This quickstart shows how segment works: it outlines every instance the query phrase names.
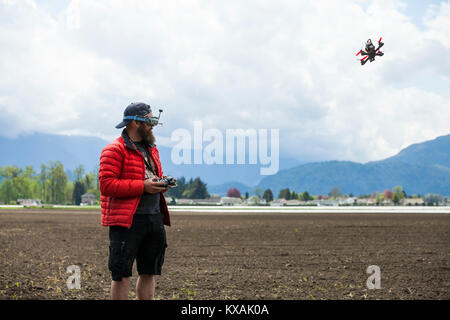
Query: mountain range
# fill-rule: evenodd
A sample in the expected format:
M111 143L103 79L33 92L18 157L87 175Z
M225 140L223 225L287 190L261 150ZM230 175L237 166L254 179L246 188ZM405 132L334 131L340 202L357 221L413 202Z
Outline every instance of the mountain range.
M280 170L276 174L269 176L260 176L260 166L247 164L239 165L175 165L171 160L171 147L158 146L164 172L170 176L192 178L199 177L208 184L208 193L224 195L229 188L236 187L243 195L246 191L253 195L255 188L265 189L270 188L275 196L284 188L300 192L307 191L311 194L328 194L333 187L338 187L346 194L360 195L393 188L398 185L402 186L407 194L439 193L443 195L450 195L450 134L432 140L414 144L402 150L397 154L384 160L361 163L346 161L327 161L306 163L280 155ZM109 141L93 137L55 135L36 133L31 135L20 136L14 139L0 137L0 166L15 165L22 167L30 164L37 172L41 164L58 160L62 162L71 178L72 170L82 164L87 172L97 168L101 151Z
M264 178L257 186L264 189L270 187L275 196L282 188L288 188L297 192L307 191L311 194L328 194L333 187L339 187L344 194L352 194L356 195L369 194L375 191L382 192L387 189L392 189L396 186L402 186L404 191L408 194L417 194L438 193L442 195L450 195L450 135L440 136L433 140L411 145L401 151L397 154L384 160L369 162L364 164L347 161L332 161L308 163L290 168L286 170L281 170L275 175Z

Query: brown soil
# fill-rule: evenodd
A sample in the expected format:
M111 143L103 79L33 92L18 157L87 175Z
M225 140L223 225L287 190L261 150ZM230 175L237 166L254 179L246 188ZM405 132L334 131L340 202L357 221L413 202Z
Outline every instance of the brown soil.
M440 214L284 213L198 213L176 212L172 214L172 227L167 227L168 246L162 275L157 278L156 299L450 299L450 214ZM0 210L0 299L108 299L111 278L107 267L108 253L108 228L101 226L99 212L28 210ZM71 275L65 272L69 265L78 265L81 271L81 290L67 289L66 280ZM381 268L381 289L368 290L365 283L370 275L365 272L371 264ZM135 299L136 270L135 265L129 297Z

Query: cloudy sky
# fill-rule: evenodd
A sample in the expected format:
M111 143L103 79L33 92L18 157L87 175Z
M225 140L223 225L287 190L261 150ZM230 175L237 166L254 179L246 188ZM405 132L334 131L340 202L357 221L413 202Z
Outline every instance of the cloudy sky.
M204 128L231 129L279 129L281 154L305 161L331 160L372 161L391 156L410 144L432 139L450 132L450 1L347 0L317 1L282 0L258 1L194 1L28 0L0 0L0 135L11 138L36 132L96 136L111 140L121 132L113 127L121 120L124 108L131 102L142 101L149 103L154 109L163 108L162 121L164 125L156 130L159 145L171 146L170 133L179 128L192 129L194 120L201 120ZM367 38L378 39L383 36L385 56L362 67L355 56Z

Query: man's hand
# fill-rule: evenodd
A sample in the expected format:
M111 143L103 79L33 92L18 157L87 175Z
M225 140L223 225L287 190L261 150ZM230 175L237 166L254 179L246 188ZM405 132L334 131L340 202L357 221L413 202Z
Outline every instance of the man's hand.
M151 194L155 194L157 193L164 192L168 189L165 186L164 182L157 182L158 179L155 177L151 178L153 179L148 179L144 181L144 191Z

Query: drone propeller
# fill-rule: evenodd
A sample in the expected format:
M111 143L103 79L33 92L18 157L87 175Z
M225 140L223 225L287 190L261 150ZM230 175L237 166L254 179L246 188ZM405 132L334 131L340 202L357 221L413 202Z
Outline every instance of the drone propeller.
M382 38L381 36L378 42L381 42Z
M362 52L362 48L356 55L357 56Z
M360 61L363 61L367 59L369 57L367 56L363 57L365 58L360 59Z

